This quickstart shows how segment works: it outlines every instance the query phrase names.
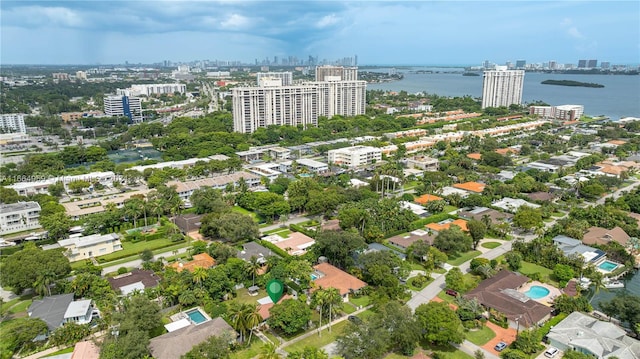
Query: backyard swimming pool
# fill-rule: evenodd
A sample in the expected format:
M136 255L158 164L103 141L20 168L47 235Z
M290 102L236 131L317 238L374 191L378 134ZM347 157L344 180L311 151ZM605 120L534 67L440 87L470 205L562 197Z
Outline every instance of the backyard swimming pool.
M528 297L535 300L543 298L548 295L550 294L550 290L544 287L540 286L534 285L527 291L524 294Z
M607 261L605 261L599 265L598 268L602 269L602 270L611 272L611 271L615 270L618 266L618 264L613 262Z
M200 311L201 310L197 308L192 310L186 312L186 313L191 321L195 324L199 324L204 322L208 320L206 316Z

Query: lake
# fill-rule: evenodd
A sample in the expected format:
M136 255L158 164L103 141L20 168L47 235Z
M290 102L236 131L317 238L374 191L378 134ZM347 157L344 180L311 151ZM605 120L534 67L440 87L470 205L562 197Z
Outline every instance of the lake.
M553 74L527 72L524 77L523 102L543 101L551 105L575 104L584 106L585 114L592 116L605 115L615 120L627 116L640 117L640 75L609 75ZM475 97L481 97L482 91L482 76L461 76L465 69L459 68L425 68L415 67L410 70L404 69L397 71L405 76L402 80L376 84L368 84L367 89L398 91L404 90L410 93L423 92L452 97L469 95ZM570 80L582 82L603 84L604 88L573 87L541 84L546 79L561 80ZM419 70L438 71L440 73L418 73L410 72ZM382 72L387 72L388 69L369 69L365 71Z

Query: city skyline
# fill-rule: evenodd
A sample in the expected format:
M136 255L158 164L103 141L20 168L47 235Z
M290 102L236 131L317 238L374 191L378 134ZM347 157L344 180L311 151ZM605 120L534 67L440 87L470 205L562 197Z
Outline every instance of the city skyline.
M575 63L580 59L597 59L617 64L640 64L640 5L636 1L598 2L565 1L469 2L342 2L332 1L318 2L140 1L136 2L114 1L75 2L71 1L1 1L1 64L87 64L154 63L167 59L177 62L210 59L238 60L248 63L274 56L318 56L320 61L358 55L358 65L408 65L429 64L468 65L489 59L497 63L525 59L529 62Z

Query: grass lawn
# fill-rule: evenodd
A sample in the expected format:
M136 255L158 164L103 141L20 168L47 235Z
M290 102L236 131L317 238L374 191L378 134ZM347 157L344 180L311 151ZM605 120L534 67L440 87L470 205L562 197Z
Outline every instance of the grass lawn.
M484 325L481 329L477 330L473 330L466 333L466 339L475 344L481 346L485 344L495 337L497 335L491 329Z
M355 305L364 307L370 304L370 298L367 296L361 296L357 298L350 296L349 299L350 302Z
M561 212L554 212L550 215L553 217L561 217L565 214Z
M445 206L442 212L445 213L449 213L458 209L459 208L451 205L445 205Z
M553 272L551 269L546 268L539 265L523 261L521 263L522 267L520 268L519 272L527 276L533 273L540 273L543 282L545 282L557 286L557 281L550 279Z
M8 310L9 313L14 314L21 312L26 312L30 305L31 305L32 301L30 298L29 300L25 300L16 304Z
M432 271L435 273L441 274L445 274L447 272L446 269L440 267L435 269Z
M442 291L440 291L437 295L437 297L448 303L454 303L455 297L451 296L446 294L444 290Z
M236 212L242 214L251 216L255 222L258 222L258 218L256 214L254 212L250 211L238 206L235 206L231 208L231 211Z
M357 310L353 305L345 303L343 306L343 307L342 311L346 313L347 314L351 314L355 312Z
M293 352L302 350L306 347L322 348L322 347L335 341L337 337L341 334L344 328L348 323L348 321L343 321L332 326L330 334L327 329L321 331L321 336L319 336L317 330L313 330L314 334L291 345L284 348L287 352Z
M431 345L421 342L421 346L425 349L429 350L433 350L435 352L439 354L439 358L450 359L473 359L473 357L459 350L454 347L449 345L445 346L435 346Z
M21 299L20 298L16 298L6 302L2 303L2 304L0 307L0 313L3 313L11 307L21 301Z
M289 235L291 232L289 229L285 228L279 228L277 229L276 229L264 232L264 234L275 234L285 239L289 237Z
M457 256L449 256L447 263L453 266L458 266L465 262L470 260L480 255L482 253L479 251L475 250L460 254Z
M425 269L421 264L411 261L407 261L407 263L409 266L410 270L419 270L424 271Z
M492 249L500 246L502 244L498 242L485 242L480 245L484 248Z
M552 218L546 218L548 219L543 219L543 222L546 223L550 223L554 221Z
M260 298L263 298L267 296L266 290L261 288L258 292L258 296L250 296L248 293L248 289L246 288L241 288L236 291L237 295L237 297L232 299L231 301L236 301L240 303L257 304L257 300Z
M186 241L177 242L178 244L171 246L156 249L152 251L154 255L169 252L190 246L190 242ZM139 259L137 252L136 254L117 260L103 263L99 263L99 267L108 267L126 263L130 261ZM84 266L86 261L78 261L71 263L72 269L76 269ZM169 257L165 258L165 259L169 260Z
M43 358L45 358L50 357L62 354L72 353L73 352L75 347L73 346L70 347L65 349L60 350L49 355Z
M129 256L136 255L140 253L146 249L154 250L156 249L170 246L175 243L168 238L162 238L149 241L142 241L134 243L130 242L122 242L123 250L118 251L113 253L98 257L97 258L105 262L112 260L117 260L124 256Z
M231 353L229 359L242 359L251 358L255 357L260 354L261 349L264 344L260 339L253 336L252 341L250 346L238 351Z

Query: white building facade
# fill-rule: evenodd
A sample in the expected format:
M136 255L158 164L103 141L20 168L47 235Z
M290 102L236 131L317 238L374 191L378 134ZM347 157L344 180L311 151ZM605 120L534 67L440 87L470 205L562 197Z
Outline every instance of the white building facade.
M521 104L524 80L524 70L507 70L506 66L496 66L496 70L484 71L483 78L482 108L493 107L499 107L503 106L507 107L513 104Z
M330 118L336 115L349 116L364 115L366 108L366 81L326 81L324 82L316 82L319 92L319 107L320 115Z
M584 113L584 105L561 105L559 106L531 106L528 112L532 115L537 115L543 118L550 118L559 120L570 121L579 120Z
M317 125L318 113L318 94L317 87L312 85L302 86L264 87L241 87L232 89L234 126L234 131L244 133L251 133L261 127L266 127L272 125L287 125L294 126L301 125L305 127Z
M173 84L137 84L131 86L130 91L132 96L150 96L156 94L172 94L176 93L184 94L186 91L186 84L175 83Z
M104 113L108 116L125 116L131 119L135 123L142 122L143 120L141 101L141 98L127 95L112 95L104 97Z
M326 65L324 66L316 66L316 75L315 80L320 82L323 81L354 81L358 79L358 67L352 67L334 66Z
M353 168L377 162L382 159L382 151L378 148L367 146L352 146L328 151L328 162L331 163L348 167Z
M0 235L35 229L40 227L39 220L41 208L37 202L30 201L32 202L21 202L9 204L0 204Z
M264 86L264 80L269 79L281 79L281 86L289 86L293 84L293 77L292 72L260 72L256 74L257 78L257 83L260 87Z
M69 260L71 262L88 259L112 253L123 249L122 246L119 235L115 233L105 234L106 235L95 234L87 236L66 239L58 241L58 243L61 247L66 249L65 254Z
M12 114L0 114L0 132L22 133L26 133L26 128L24 120L26 114L20 114L14 113Z

